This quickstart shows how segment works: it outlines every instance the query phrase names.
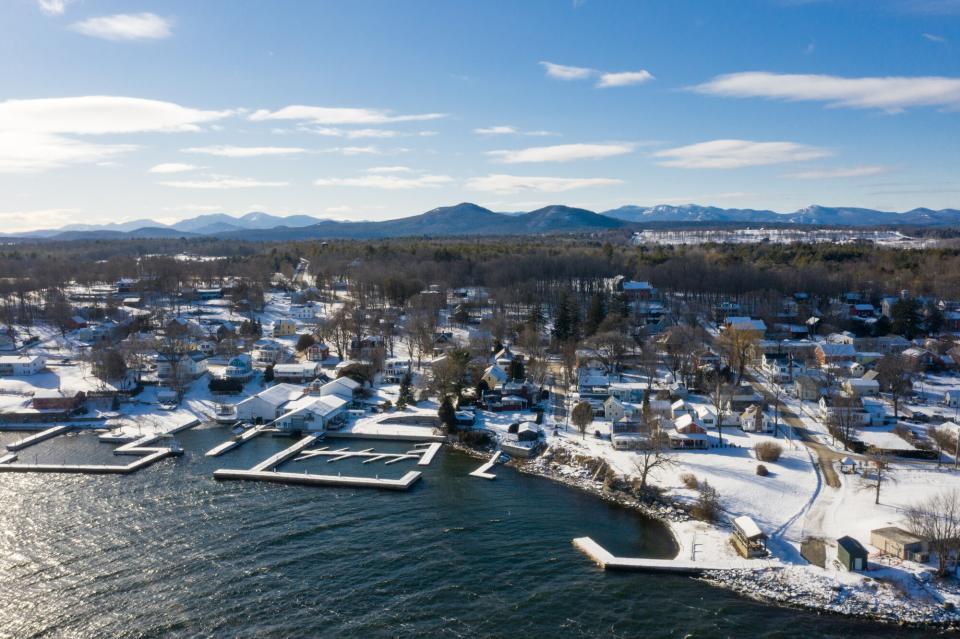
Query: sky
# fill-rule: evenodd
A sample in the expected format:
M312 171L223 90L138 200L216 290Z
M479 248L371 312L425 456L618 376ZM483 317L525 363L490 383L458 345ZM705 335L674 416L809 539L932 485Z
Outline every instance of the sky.
M601 211L623 205L694 204L790 211L812 204L904 211L917 207L960 208L960 0L487 0L358 0L301 2L266 0L3 0L0 20L0 232L149 219L167 223L209 212L295 214L347 220L396 218L468 200L501 212L531 210L551 203Z

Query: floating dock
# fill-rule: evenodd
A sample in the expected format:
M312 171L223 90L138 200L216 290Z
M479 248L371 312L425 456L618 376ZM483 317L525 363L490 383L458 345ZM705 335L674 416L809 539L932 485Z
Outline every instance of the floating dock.
M245 431L239 435L220 444L204 454L209 457L216 457L236 448L256 437L268 430L267 425L259 425Z
M249 480L317 486L371 488L395 490L407 490L417 481L421 478L421 473L417 471L410 471L399 479L387 479L349 476L263 471L220 469L214 472L214 478L220 480Z
M418 464L420 466L428 466L442 447L442 443L437 442L433 442L426 448L426 452L422 454Z
M250 469L251 472L259 472L271 470L281 464L288 459L298 454L306 448L323 438L323 433L319 433L306 436L293 445L271 456L262 462Z
M388 431L378 432L327 431L326 432L327 437L332 438L359 439L370 439L394 441L433 442L442 442L446 441L446 437L442 435L403 433L392 433Z
M24 438L6 445L7 451L18 451L38 443L65 433L73 429L71 425L60 425L46 429Z
M503 452L498 448L486 463L469 474L471 476L491 480L496 479L496 476L488 471L498 463Z
M764 570L777 566L773 562L758 560L737 560L702 562L680 559L659 559L616 557L589 537L580 537L573 540L573 545L605 570L673 573L695 575L699 575L709 571L732 570Z

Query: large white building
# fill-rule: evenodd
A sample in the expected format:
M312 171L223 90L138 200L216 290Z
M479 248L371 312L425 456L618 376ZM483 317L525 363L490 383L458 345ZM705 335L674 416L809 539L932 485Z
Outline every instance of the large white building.
M41 355L22 355L20 356L0 356L0 376L27 376L37 374L46 368L46 358Z

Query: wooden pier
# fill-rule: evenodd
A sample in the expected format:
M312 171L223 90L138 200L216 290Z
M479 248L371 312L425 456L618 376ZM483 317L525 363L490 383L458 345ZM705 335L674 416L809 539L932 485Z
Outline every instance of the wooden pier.
M605 570L673 573L695 575L699 575L706 572L726 570L765 570L777 566L773 562L758 560L734 560L701 562L682 559L659 559L616 557L589 537L580 537L573 540L573 545Z
M51 438L61 435L73 429L73 426L67 425L59 425L41 431L6 445L7 450L13 452L18 451Z
M497 449L486 463L469 474L471 476L491 480L496 479L496 476L488 471L498 463L502 453L501 449Z
M209 457L214 457L219 456L245 443L267 431L268 425L259 425L245 431L239 435L226 441L207 451L205 455Z

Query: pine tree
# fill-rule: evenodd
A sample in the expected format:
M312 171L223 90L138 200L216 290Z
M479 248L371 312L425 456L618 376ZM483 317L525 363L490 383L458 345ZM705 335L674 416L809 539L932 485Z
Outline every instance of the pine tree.
M584 321L584 334L587 336L593 335L606 317L607 313L606 302L603 296L600 293L592 295L586 317Z
M445 395L438 410L438 417L445 430L450 431L454 430L456 425L456 413L452 401L451 396Z

